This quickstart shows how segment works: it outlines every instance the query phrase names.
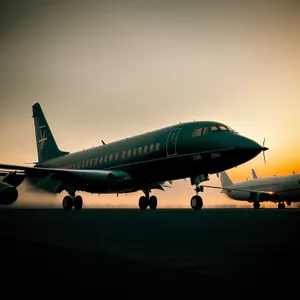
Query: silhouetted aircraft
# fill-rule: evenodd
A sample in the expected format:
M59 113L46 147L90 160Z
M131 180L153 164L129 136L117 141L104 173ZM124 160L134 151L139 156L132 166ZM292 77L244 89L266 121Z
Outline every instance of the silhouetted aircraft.
M278 209L285 208L284 200L289 207L292 202L300 202L300 174L287 175L283 176L274 176L263 178L258 178L254 169L252 171L253 180L249 180L233 183L226 172L227 171L220 172L220 179L222 187L204 185L203 187L222 189L221 192L226 194L230 198L235 200L246 201L253 203L253 207L257 209L260 208L260 202L268 201L278 203Z
M197 194L203 190L198 186L202 181L209 180L209 175L218 172L235 167L248 161L257 156L260 152L268 149L250 139L240 135L229 127L223 124L211 121L182 123L117 141L108 143L102 141L102 145L78 152L72 153L59 150L43 112L39 103L35 103L32 108L35 127L38 161L34 166L25 166L0 164L1 169L10 170L0 184L0 203L8 205L14 203L18 197L17 186L26 178L36 188L52 193L60 193L65 190L69 195L65 196L62 203L64 209L69 210L73 207L78 210L82 209L83 202L82 197L74 193L78 191L100 194L115 193L129 193L143 190L144 196L139 197L139 208L144 209L157 209L157 197L150 194L153 189L164 190L164 182L186 178L190 178L191 185L195 185L196 195L191 198L191 207L196 210L202 208L203 204L202 198Z

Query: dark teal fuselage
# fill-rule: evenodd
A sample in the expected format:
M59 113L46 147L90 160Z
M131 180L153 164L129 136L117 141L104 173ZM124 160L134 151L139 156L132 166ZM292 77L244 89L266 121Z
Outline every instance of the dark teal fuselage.
M38 164L39 167L87 170L119 170L127 172L133 180L119 184L113 189L109 189L103 184L85 184L82 180L73 182L77 190L95 193L131 192L145 188L154 183L191 177L203 174L211 174L232 168L248 161L262 151L262 147L254 141L238 134L224 124L206 121L208 122L196 122L182 123L143 134L82 151L61 156Z

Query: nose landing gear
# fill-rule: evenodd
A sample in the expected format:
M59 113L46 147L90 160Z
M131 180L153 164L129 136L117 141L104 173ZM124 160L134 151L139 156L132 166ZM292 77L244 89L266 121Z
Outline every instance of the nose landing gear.
M196 210L202 209L203 205L203 201L201 197L197 194L200 192L203 192L204 189L203 186L200 186L196 185L195 192L196 190L196 195L194 195L191 199L190 204L193 209Z

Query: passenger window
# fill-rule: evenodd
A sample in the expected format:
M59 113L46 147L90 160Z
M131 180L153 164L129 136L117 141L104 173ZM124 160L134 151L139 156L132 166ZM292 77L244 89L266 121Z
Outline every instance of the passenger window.
M115 156L115 160L118 160L118 153L116 153Z
M96 157L94 161L96 165L98 162L98 157Z
M141 154L142 152L142 147L139 147L138 152L138 154Z
M87 159L86 163L86 167L90 166L89 165L89 161Z
M126 155L126 151L123 151L122 154L122 158L125 158Z
M218 131L218 127L216 126L211 126L211 131Z
M153 149L154 147L152 143L150 147L150 152L153 152Z
M208 127L205 127L203 130L203 135L207 134L208 132Z
M133 153L134 157L136 155L137 151L136 147L135 149L134 147Z
M147 144L145 147L144 145L144 153L147 153L148 149L148 148Z
M159 149L159 145L160 146L158 142L156 145L156 151L160 150Z
M131 155L131 149L129 149L127 153L128 157Z
M199 136L201 136L202 132L202 128L197 128L199 129L195 129L193 133L192 137Z
M103 161L103 157L101 157L99 161L99 162L101 165Z
M82 168L86 167L85 166L85 162L83 160L82 162Z
M94 165L93 164L93 158L91 158L90 161L90 166Z
M109 157L109 161L112 161L113 159L113 154L110 154Z
M108 158L108 156L106 154L104 161L105 162L107 162Z

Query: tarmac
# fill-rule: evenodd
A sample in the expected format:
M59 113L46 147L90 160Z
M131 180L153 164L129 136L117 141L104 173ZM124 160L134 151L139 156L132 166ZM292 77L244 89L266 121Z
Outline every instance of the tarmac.
M280 290L297 291L299 283L300 251L300 209L203 209L197 212L190 209L162 209L142 211L135 209L84 209L80 211L65 211L61 209L1 209L0 214L0 231L1 287L36 285L45 288L104 288L142 289L175 291L179 289L192 293L219 288L232 292L241 290L262 291L276 291Z

